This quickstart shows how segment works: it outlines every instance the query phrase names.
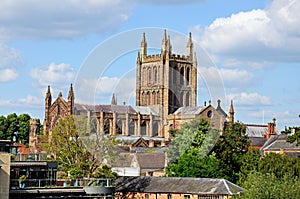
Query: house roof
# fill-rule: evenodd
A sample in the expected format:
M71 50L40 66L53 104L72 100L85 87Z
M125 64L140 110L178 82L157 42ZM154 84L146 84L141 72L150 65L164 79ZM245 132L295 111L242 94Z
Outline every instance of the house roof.
M165 167L165 154L163 153L157 153L153 152L155 153L136 153L135 155L140 168L143 169L161 169Z
M281 134L277 135L272 135L266 142L262 147L260 151L262 155L265 150L270 151L278 151L282 150L284 151L286 150L295 151L295 153L296 153L300 152L300 147L298 146L297 145L296 141L292 143L286 141L289 135L285 134Z
M266 125L254 125L246 124L246 135L249 137L264 137L264 135L268 134L268 126Z
M244 191L244 189L224 179L200 178L192 178L170 177L155 177L145 176L143 177L122 177L117 179L114 183L117 192L127 192L158 193L176 193L187 194L210 195L232 195L240 193Z
M267 140L267 138L263 137L250 137L248 138L251 143L251 146L257 146L262 147Z

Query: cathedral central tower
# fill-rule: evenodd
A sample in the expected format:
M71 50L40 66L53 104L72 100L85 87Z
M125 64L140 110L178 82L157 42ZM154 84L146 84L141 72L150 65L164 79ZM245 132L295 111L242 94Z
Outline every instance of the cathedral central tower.
M147 55L147 43L145 33L143 33L140 52L138 54L136 65L136 106L150 106L161 105L163 113L162 116L166 117L169 114L171 114L180 107L191 106L197 106L196 102L197 100L197 59L193 49L192 37L190 32L187 44L187 55L178 55L172 54L172 48L170 39L165 30L163 35L161 53L154 55Z

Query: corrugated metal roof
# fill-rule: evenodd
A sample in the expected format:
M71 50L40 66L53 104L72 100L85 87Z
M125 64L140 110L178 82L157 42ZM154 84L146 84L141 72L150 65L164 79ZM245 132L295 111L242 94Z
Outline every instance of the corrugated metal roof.
M130 192L155 193L176 193L187 194L210 195L232 195L243 192L244 189L224 179L200 178L185 178L177 177L179 178L165 177L122 177L117 179L114 183L117 192Z
M184 115L185 114L200 114L203 109L207 107L200 106L194 107L188 106L186 107L181 107L174 112L173 114L177 115L180 114Z

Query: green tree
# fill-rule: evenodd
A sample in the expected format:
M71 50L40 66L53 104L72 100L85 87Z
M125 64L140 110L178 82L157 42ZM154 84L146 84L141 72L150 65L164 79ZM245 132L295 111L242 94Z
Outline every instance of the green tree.
M25 144L29 143L29 139L30 125L30 116L27 114L22 114L18 116L18 141L20 141Z
M7 120L5 116L0 116L0 139L5 139L3 140L7 139L6 134L7 134L8 124Z
M11 140L12 140L14 134L16 134L17 135L19 127L18 117L16 113L12 113L7 116L7 120L8 128L6 130L6 139Z
M280 179L287 175L296 177L300 177L300 160L299 158L295 158L284 155L274 153L270 153L259 161L258 167L258 171L263 174L265 174L269 173Z
M187 177L220 177L221 175L219 171L219 162L216 158L214 154L208 155L214 144L214 142L217 138L219 134L217 131L210 129L210 124L207 120L201 119L199 120L194 120L190 122L183 124L181 129L172 132L174 137L168 151L167 151L170 162L166 168L166 173L168 176Z
M300 182L299 178L296 178L289 175L284 175L283 178L277 178L274 174L270 173L263 174L259 172L253 172L248 175L247 179L243 182L242 187L245 188L245 192L239 196L234 197L236 198L243 199L271 199L296 198L300 198L300 191L299 193Z
M258 168L259 162L261 158L259 151L260 150L255 149L251 149L247 151L242 157L240 169L239 176L239 180L238 184L242 184L247 178L249 174L253 172L258 171Z
M198 177L213 178L217 178L222 177L222 174L220 173L219 162L216 158L214 154L209 155L204 157L200 157L197 153L188 152L181 155L178 160L174 163L169 164L166 168L166 172L167 176L172 177Z
M73 115L65 119L60 119L53 131L51 141L47 144L45 149L50 153L52 153L59 164L59 171L72 174L70 176L79 177L92 177L97 172L98 168L103 166L105 162L106 163L110 162L109 156L113 154L109 151L115 144L110 138L99 140L90 137L86 137L82 136L87 132L81 132L76 128L76 124Z
M242 156L246 153L248 149L250 144L246 135L245 134L246 131L245 126L239 123L234 123L228 125L226 129L222 136L220 136L213 150L216 154L217 159L220 161L220 168L225 178L235 183L238 181L241 167L242 163Z
M204 156L209 153L215 143L215 141L219 135L219 132L210 128L210 123L206 120L202 118L198 120L193 120L189 122L183 124L181 128L173 132L173 136L174 136L169 145L169 148L167 152L168 158L171 163L176 161L180 156L189 150L194 152L192 153L198 153L199 156Z

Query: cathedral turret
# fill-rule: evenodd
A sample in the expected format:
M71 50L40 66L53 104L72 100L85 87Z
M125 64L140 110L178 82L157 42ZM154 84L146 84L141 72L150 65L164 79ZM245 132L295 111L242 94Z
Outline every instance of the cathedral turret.
M187 45L187 56L188 56L190 61L193 61L193 45L191 33L190 31L188 40Z
M50 85L49 85L46 93L45 104L45 118L48 118L49 114L49 110L52 103L52 98L50 89Z
M74 94L72 83L70 86L70 88L68 96L68 114L71 115L73 114L74 106L74 97L75 99Z
M111 103L113 105L117 105L117 102L114 92L112 96Z
M167 50L167 44L168 42L166 30L165 28L162 41L162 46L161 50L162 52L160 53L164 54L165 54L165 53Z
M229 122L232 123L234 122L234 113L233 100L231 100L231 103L229 113Z
M48 88L46 93L45 102L45 112L44 125L44 129L43 131L47 134L49 130L50 124L50 109L52 102L52 98L50 89L50 85L48 85Z
M144 31L142 38L141 45L141 49L140 54L142 60L143 58L143 57L147 56L147 45L145 33Z

